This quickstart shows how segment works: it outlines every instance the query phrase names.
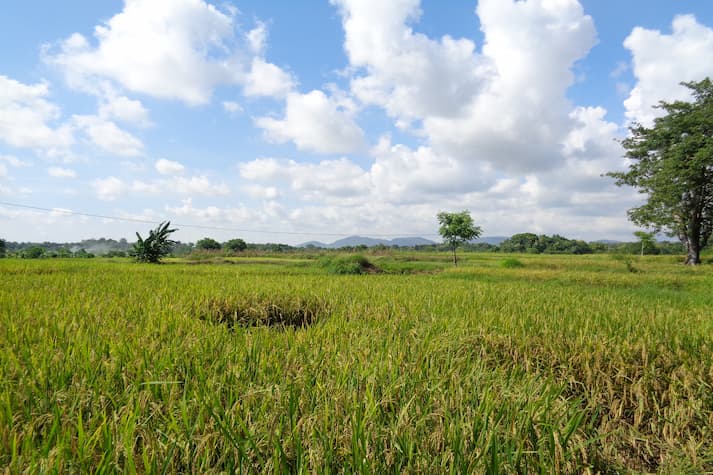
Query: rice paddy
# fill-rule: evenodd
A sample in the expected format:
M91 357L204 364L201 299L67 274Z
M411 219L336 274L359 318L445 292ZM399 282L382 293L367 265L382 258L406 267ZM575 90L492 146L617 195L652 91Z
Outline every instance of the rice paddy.
M712 473L713 467L713 270L709 264L691 270L671 257L636 258L626 264L606 256L518 256L508 263L498 254L464 254L457 269L449 264L450 255L397 254L367 258L379 272L343 276L312 255L296 259L231 258L202 265L176 259L158 267L114 259L36 261L0 259L0 465L9 473L123 472L144 473Z

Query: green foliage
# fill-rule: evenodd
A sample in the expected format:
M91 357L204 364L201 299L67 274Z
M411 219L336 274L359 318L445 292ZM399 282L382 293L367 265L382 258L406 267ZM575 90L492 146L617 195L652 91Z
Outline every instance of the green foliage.
M238 238L236 239L232 239L226 242L223 247L227 250L233 252L241 252L247 250L247 243L242 239Z
M364 255L348 255L346 256L330 256L322 258L320 261L321 266L327 269L330 273L340 275L374 273L379 271L377 267L370 262Z
M634 223L657 231L664 230L680 239L687 248L686 263L691 265L700 264L700 251L707 243L713 231L713 83L709 78L698 82L681 83L691 90L693 102L660 102L658 107L665 112L664 116L656 119L650 128L637 124L630 127L630 136L621 142L632 164L627 172L612 172L607 175L616 179L616 184L632 186L648 197L646 203L629 211L629 217Z
M499 247L501 252L541 254L588 254L593 252L591 246L584 241L568 239L564 237L557 235L550 236L546 235L538 235L531 233L521 233L514 235L510 238L502 242Z
M206 237L196 242L195 249L200 250L221 250L221 244L215 240L208 237Z
M461 212L438 212L437 217L439 224L439 233L447 244L451 247L453 254L453 259L454 265L457 265L457 259L456 250L459 245L466 243L480 236L482 232L481 227L475 225L469 211L465 210Z
M0 258L2 258L6 256L6 242L4 239L0 239Z
M35 246L25 249L20 252L20 257L24 259L38 259L44 257L46 252L45 248L38 246Z
M169 254L175 242L169 238L170 234L176 231L176 229L169 229L170 221L159 224L155 230L151 230L148 236L144 241L137 231L137 241L134 245L132 254L136 261L140 262L155 263L159 263L161 259Z
M656 233L648 233L644 231L637 231L632 233L639 239L641 247L640 252L641 255L648 254L658 254L656 246L654 237Z
M93 258L96 256L92 253L90 253L86 251L86 250L82 248L73 253L73 257L78 258Z
M524 264L519 260L515 258L507 258L501 261L500 262L500 267L507 268L520 268L524 267Z
M104 254L104 257L109 258L116 258L127 257L127 253L123 251L116 250L112 250Z

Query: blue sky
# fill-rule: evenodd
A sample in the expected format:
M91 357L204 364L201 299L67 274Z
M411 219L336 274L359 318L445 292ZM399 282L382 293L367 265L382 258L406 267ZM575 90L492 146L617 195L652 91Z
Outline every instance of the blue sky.
M203 0L29 1L4 4L0 25L0 238L19 241L72 240L94 237L130 238L166 218L183 225L176 238L190 242L207 235L223 241L237 236L255 242L331 241L350 234L392 237L407 235L435 236L437 211L468 209L487 235L506 235L518 232L555 233L583 239L630 239L633 228L625 213L642 199L634 190L616 188L602 173L627 166L617 141L631 121L652 122L657 101L688 98L679 83L713 75L713 3L700 1L516 0L406 0L210 1ZM94 218L68 211L118 218Z

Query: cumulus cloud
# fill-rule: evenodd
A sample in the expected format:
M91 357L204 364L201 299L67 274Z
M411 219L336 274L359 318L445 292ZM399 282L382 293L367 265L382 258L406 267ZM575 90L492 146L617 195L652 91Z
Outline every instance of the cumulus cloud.
M476 9L485 39L481 53L477 52L473 40L446 35L436 40L415 32L410 25L420 17L419 0L391 2L352 0L333 0L341 12L345 33L345 46L351 65L357 72L351 83L352 92L363 102L383 107L401 129L410 130L412 121L421 121L423 134L438 154L459 160L487 162L500 170L522 172L550 167L561 154L561 144L572 124L569 114L571 106L566 97L567 88L575 81L571 69L576 61L584 57L596 41L596 32L591 18L585 14L578 0L547 1L543 0L480 0Z
M360 127L356 124L349 111L344 109L338 102L319 90L314 90L306 94L290 93L287 97L285 115L281 120L270 117L261 117L256 119L255 124L264 130L267 138L278 143L293 141L298 149L327 154L341 154L361 151L364 147L364 134Z
M332 0L341 13L345 32L345 48L352 66L362 71L352 79L352 91L363 102L384 107L391 116L411 119L434 115L451 116L458 113L462 106L483 87L483 83L491 73L491 64L475 53L475 44L469 39L455 39L447 35L438 40L434 40L412 30L408 23L418 20L420 13L419 0L403 0L387 2L376 0Z
M680 82L696 81L713 76L713 62L703 59L713 57L713 29L699 23L693 15L681 15L674 18L670 35L660 31L636 27L626 39L623 44L632 53L633 71L637 81L624 103L628 119L650 126L655 118L662 113L653 107L660 101L688 100L690 97L688 89L680 85Z
M75 171L71 169L58 167L49 167L47 170L48 175L57 178L76 178L77 175Z
M80 33L75 33L54 47L45 48L45 61L61 68L70 86L95 94L101 94L102 80L109 80L130 91L167 99L176 99L192 105L205 104L209 101L215 88L221 85L243 84L252 95L283 94L287 83L291 84L291 78L278 67L266 62L261 56L264 46L265 31L262 25L248 34L245 40L236 35L235 26L236 9L221 10L204 0L126 0L122 11L94 29L94 43ZM249 45L241 47L241 41L246 41ZM251 56L260 56L256 63ZM264 85L257 84L257 80L265 81Z
M181 164L177 162L165 159L158 159L155 164L155 168L160 174L165 175L176 175L181 174L185 171L185 167Z
M0 75L0 140L13 147L40 149L62 149L71 146L74 141L71 127L65 124L61 125L53 125L61 116L59 107L47 100L49 93L49 85L45 82L28 85L5 76Z

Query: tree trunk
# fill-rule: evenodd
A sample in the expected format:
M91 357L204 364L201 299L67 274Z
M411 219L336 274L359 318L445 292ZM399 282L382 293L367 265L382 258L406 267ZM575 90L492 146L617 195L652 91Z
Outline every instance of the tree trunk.
M456 250L456 246L454 246L452 247L453 253L453 258L454 266L458 267L457 266L457 259Z
M686 265L696 265L700 264L700 241L698 235L692 235L694 236L689 236L685 239L685 243L687 251L687 254L685 262Z

